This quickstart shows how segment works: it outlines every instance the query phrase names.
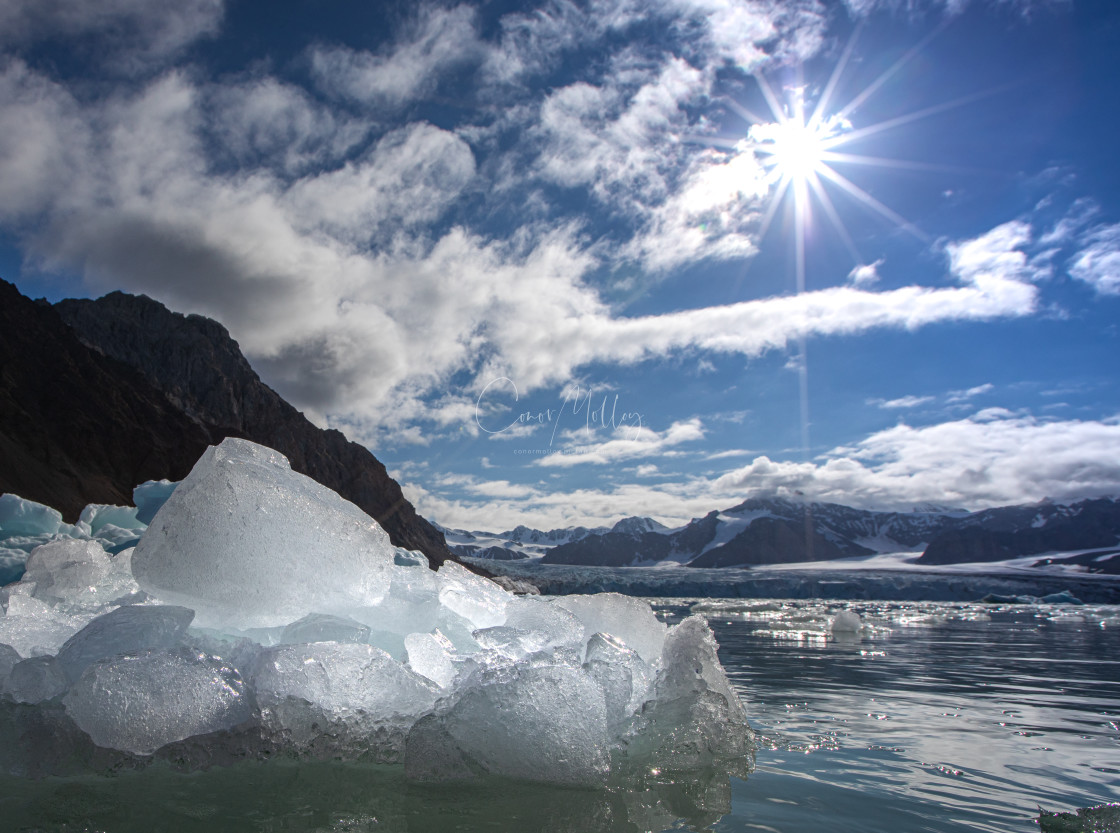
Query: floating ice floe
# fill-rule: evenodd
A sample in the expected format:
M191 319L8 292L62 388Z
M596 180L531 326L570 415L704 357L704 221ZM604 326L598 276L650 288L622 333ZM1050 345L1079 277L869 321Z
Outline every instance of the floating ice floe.
M49 539L32 550L21 580L0 590L0 740L0 772L41 773L111 769L161 758L190 766L276 756L403 763L408 776L422 780L471 779L492 774L564 785L594 786L639 773L718 769L743 775L753 765L754 743L742 705L719 664L713 634L699 615L667 628L642 601L612 593L554 598L519 596L453 562L431 572L422 556L393 547L384 531L354 505L290 468L284 456L246 441L230 439L208 450L181 484L151 484L141 510L90 506L72 536L58 536L62 518L15 498L0 506L11 527ZM114 540L140 533L137 546L110 554ZM163 500L153 517L144 512Z

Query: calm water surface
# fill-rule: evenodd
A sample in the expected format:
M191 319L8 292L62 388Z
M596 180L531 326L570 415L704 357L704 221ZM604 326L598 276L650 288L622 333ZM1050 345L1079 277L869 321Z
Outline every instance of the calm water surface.
M1065 810L1120 799L1120 608L985 608L978 605L711 601L698 603L718 635L724 667L745 700L760 738L757 770L745 780L714 777L602 791L559 790L499 781L473 786L409 785L398 768L336 764L250 763L186 775L156 766L141 772L31 782L0 778L0 831L409 831L656 831L672 829L798 833L805 831L1037 831L1038 808ZM866 625L860 635L827 635L828 616L844 608L858 612ZM654 600L667 622L686 616L696 600Z

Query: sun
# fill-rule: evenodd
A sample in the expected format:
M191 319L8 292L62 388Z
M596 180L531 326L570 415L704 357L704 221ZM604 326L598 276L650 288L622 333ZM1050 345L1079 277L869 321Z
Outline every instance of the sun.
M850 124L844 119L805 119L798 90L793 115L774 122L753 124L748 133L749 146L762 158L763 165L770 173L771 178L789 184L802 183L826 173L825 167L829 157L829 148L843 138L843 132L850 129Z

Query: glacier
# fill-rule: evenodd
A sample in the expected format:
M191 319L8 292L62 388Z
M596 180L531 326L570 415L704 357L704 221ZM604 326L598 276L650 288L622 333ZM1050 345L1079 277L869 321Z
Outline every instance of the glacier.
M76 525L65 525L56 511L7 495L0 497L0 558L24 571L0 591L0 770L15 775L61 775L142 767L157 759L190 769L251 759L343 760L402 765L408 778L423 782L505 777L563 786L599 787L652 772L713 772L744 775L754 767L754 738L742 703L720 665L713 633L699 614L668 628L645 602L615 593L558 597L518 595L454 562L430 571L423 556L394 547L379 524L337 494L293 470L281 454L244 440L228 439L206 451L184 481L138 487L137 508L90 506Z

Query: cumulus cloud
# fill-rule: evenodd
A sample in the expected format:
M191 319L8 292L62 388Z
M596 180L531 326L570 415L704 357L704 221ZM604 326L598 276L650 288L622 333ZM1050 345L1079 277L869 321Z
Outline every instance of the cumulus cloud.
M873 435L854 446L832 450L819 462L777 462L761 456L744 467L721 477L715 484L721 488L737 488L755 494L791 494L798 491L813 499L876 507L902 508L924 502L958 505L973 509L1039 500L1048 497L1061 501L1120 493L1120 421L1043 421L1036 418L989 410L968 419L916 428L902 424Z
M404 488L421 512L449 526L479 526L483 517L495 527L526 523L544 529L575 524L607 524L628 515L651 516L673 526L716 509L730 507L750 497L789 497L889 511L904 511L923 503L957 506L971 510L1038 501L1048 497L1062 503L1120 493L1120 417L1100 421L1048 420L998 409L989 409L970 418L919 427L902 424L871 435L853 446L839 447L812 461L787 461L758 455L745 465L713 477L676 478L654 484L620 482L593 489L560 490L526 487L517 497L481 504L466 496L453 497L437 488L430 491L410 483Z

